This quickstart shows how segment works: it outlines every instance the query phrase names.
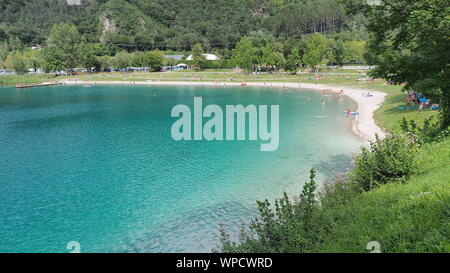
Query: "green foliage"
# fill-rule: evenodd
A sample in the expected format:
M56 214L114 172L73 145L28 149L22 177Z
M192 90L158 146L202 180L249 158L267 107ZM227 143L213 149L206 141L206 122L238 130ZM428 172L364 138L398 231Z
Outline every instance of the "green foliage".
M293 48L287 58L284 68L286 71L290 71L295 72L298 70L298 64L300 63L301 59L298 49L294 48Z
M347 55L347 50L344 43L340 38L338 41L337 39L334 49L334 61L340 66L342 66L344 63L346 59Z
M106 68L110 66L110 61L111 57L109 56L98 56L97 59L99 63L101 68Z
M377 135L375 140L370 143L370 149L363 147L361 153L355 156L355 167L351 172L351 179L360 186L363 190L367 191L386 183L395 182L404 182L408 179L415 167L413 163L417 147L415 143L406 137L401 135L394 134L388 136L384 139L380 139Z
M116 53L115 57L110 59L110 65L118 69L123 69L131 66L132 57L133 55L125 51L121 51L121 52Z
M237 66L243 69L248 72L253 70L256 62L255 58L256 50L256 49L248 38L244 37L243 37L232 51L232 55L233 63Z
M16 52L12 55L11 56L11 66L7 68L9 68L13 70L18 74L23 74L28 72L28 59L20 52Z
M314 33L308 40L307 44L306 42L306 47L305 52L303 56L303 62L310 67L316 69L317 72L317 66L322 63L323 59L324 59L326 47L325 42L325 40L322 34L318 33Z
M390 80L397 84L407 83L404 90L411 89L422 93L440 104L441 118L441 124L444 129L450 125L450 84L449 80L450 46L448 39L450 32L450 7L447 0L426 0L422 1L388 0L382 1L380 6L371 6L362 1L358 2L351 0L344 1L350 10L356 13L364 12L368 21L367 28L370 34L368 44L368 63L376 65L373 76L380 77Z
M142 67L148 67L150 71L154 72L156 71L160 71L162 67L163 63L163 53L159 51L149 51L147 52L139 52L135 54L133 61L133 66Z
M156 23L149 17L142 13L142 11L136 6L124 0L111 0L101 7L101 12L99 16L103 29L100 39L103 43L119 45L122 48L127 50L138 49L142 50L152 48L161 26Z
M432 115L432 117L425 119L422 126L417 125L413 119L408 122L404 116L401 123L401 128L404 134L405 134L411 138L414 141L420 145L421 145L435 141L441 141L447 138L450 134L450 128L442 129L439 122Z
M44 63L44 70L49 71L66 70L70 72L82 61L82 41L81 36L76 27L72 24L60 23L53 26L48 39L48 45L43 49L43 53L42 55Z
M55 47L50 47L50 46L42 49L41 53L42 57L42 67L46 73L54 72L63 70L67 68L67 66L65 60L65 54L64 54L59 50Z
M201 70L206 60L204 56L203 57L204 51L200 43L196 43L193 47L191 51L192 59L192 63L194 66L196 70Z
M310 171L310 181L305 183L301 194L298 200L291 201L285 192L283 197L275 201L273 209L268 200L257 202L260 217L251 222L249 234L243 229L241 232L240 244L239 245L230 241L229 236L224 229L221 229L222 252L301 252L313 248L319 240L315 241L321 233L321 228L317 230L317 222L322 220L315 194L316 184L314 180L315 172L312 168Z
M346 52L346 61L353 63L361 64L365 62L364 56L365 50L365 46L366 42L364 41L358 41L354 40L352 41L347 41L343 44L345 44Z
M34 69L34 71L41 67L42 63L41 54L40 56L40 51L36 50L29 50L25 52L24 53L25 58L26 56L28 66L29 68Z
M86 68L90 71L93 69L97 71L101 68L101 64L99 60L96 55L96 45L94 44L89 44L84 43L80 44L80 65Z
M286 61L282 53L272 45L267 45L261 49L261 56L260 56L258 64L265 66L267 71L268 70L279 69L279 68L284 66L286 62Z

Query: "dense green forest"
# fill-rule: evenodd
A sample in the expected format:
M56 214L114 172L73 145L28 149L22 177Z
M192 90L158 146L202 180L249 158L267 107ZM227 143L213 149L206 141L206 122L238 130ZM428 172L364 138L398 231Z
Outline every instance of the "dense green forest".
M75 1L59 0L41 0L37 1L15 0L0 0L0 41L15 49L22 45L45 44L53 24L62 22L74 24L87 41L93 43L102 43L117 49L136 50L190 50L195 43L201 43L206 50L217 49L231 49L244 36L253 31L264 31L278 38L286 39L299 37L304 34L317 32L330 33L348 30L358 30L362 25L362 16L346 16L343 7L334 0L249 0L245 1L233 0L170 0L80 0L81 5L69 5Z

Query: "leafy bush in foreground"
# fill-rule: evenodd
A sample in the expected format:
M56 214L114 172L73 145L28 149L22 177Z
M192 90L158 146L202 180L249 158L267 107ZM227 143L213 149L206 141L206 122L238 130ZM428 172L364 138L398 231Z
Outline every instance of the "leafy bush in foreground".
M321 231L317 229L324 222L321 217L315 193L316 188L316 184L314 180L315 174L315 170L311 168L310 175L310 181L305 183L303 190L298 199L291 201L285 192L283 197L274 202L274 210L268 200L257 202L260 217L252 221L249 227L251 232L247 232L243 227L241 233L239 244L230 241L229 235L221 228L221 235L222 251L227 252L304 252L314 247L319 238Z
M370 143L370 150L362 146L362 152L355 157L355 166L350 175L350 179L360 185L363 190L368 191L382 184L393 182L405 182L415 167L413 163L417 152L417 144L404 136L395 134L387 136L383 141L377 135L375 141Z
M401 123L402 132L406 135L411 139L420 145L436 141L442 141L446 139L450 134L450 128L443 129L439 120L434 120L433 116L425 120L422 127L417 126L413 119L407 122L404 116Z

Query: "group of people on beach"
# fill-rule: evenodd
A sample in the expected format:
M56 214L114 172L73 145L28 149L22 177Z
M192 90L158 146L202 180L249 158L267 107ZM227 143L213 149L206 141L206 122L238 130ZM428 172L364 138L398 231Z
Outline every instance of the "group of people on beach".
M430 110L437 110L439 107L439 105L434 103L435 104L433 104L431 99L426 98L422 93L418 93L413 90L409 90L406 99L406 109L418 107L419 112L423 111L425 107L430 106Z

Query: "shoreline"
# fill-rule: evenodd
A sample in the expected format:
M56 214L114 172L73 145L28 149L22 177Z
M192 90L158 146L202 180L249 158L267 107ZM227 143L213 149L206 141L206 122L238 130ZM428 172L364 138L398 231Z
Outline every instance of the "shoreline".
M348 97L357 103L357 109L358 115L356 115L352 123L352 131L366 142L374 140L377 133L380 138L385 138L385 134L383 131L377 124L374 118L374 113L384 100L386 93L378 91L369 91L341 86L328 85L322 84L282 82L244 82L245 86L268 87L303 89L310 89L318 91L326 89L331 89L333 93L337 93L341 90L344 90L344 95ZM241 86L242 83L234 82L215 82L207 81L203 82L181 81L91 81L69 80L62 80L59 82L63 84L82 85L109 85L107 84L116 85L178 85L201 86L207 85L210 86ZM368 92L372 95L369 97L362 95Z

